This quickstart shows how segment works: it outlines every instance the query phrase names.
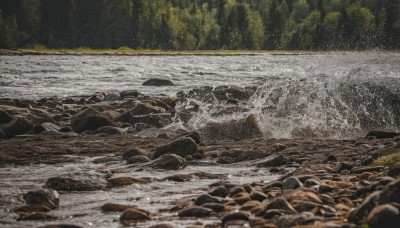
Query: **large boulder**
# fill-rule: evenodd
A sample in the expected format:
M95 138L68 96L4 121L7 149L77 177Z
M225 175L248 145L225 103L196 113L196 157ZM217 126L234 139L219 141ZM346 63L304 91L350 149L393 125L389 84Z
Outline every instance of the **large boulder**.
M31 130L33 125L31 121L27 119L20 117L15 117L8 123L0 127L0 131L1 129L7 137L13 137L17 135L23 134Z
M96 130L101 127L106 126L112 126L113 122L109 119L101 114L101 113L97 111L92 108L88 108L79 112L73 116L72 115L71 122L71 126L74 131L78 133L80 133L86 130L92 130L92 131Z
M185 157L189 155L194 156L198 156L198 147L196 143L192 138L186 137L182 137L168 144L161 146L157 148L154 154L154 158L157 158L165 154L174 154L178 155L182 157Z
M256 118L252 113L249 116L243 119L237 120L232 120L227 122L217 123L211 123L207 124L204 128L200 129L201 134L206 138L212 140L237 140L250 139L264 136Z

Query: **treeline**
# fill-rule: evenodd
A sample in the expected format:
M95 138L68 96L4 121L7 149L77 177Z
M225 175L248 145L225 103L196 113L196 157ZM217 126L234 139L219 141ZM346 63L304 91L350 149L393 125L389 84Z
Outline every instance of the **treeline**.
M69 48L86 47L100 49L126 47L137 49L186 50L246 49L253 50L263 49L272 50L277 49L300 50L353 49L368 49L372 48L391 49L400 49L400 1L396 0L0 0L0 48L32 48L39 44L51 48Z

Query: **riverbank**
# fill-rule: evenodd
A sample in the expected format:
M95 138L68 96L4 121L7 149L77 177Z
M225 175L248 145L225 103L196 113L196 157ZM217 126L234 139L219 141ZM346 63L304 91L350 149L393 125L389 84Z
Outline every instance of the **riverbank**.
M33 226L64 227L57 224L70 224L74 227L84 227L90 225L105 227L128 224L140 227L219 227L223 226L278 227L304 226L309 227L353 227L367 225L371 227L397 227L400 223L399 218L400 170L398 164L385 162L385 157L400 153L400 133L371 131L367 136L343 140L310 137L289 139L265 138L256 119L252 114L240 119L208 124L198 129L184 129L193 114L199 111L199 107L189 102L191 93L175 97L160 94L151 96L132 90L118 93L96 93L91 96L77 96L60 99L54 98L44 98L37 100L0 98L0 154L1 200L0 225L6 227L29 227ZM226 87L226 98L219 93L219 99L226 105L218 115L224 115L241 109L237 101L247 100L252 91L236 87ZM149 86L169 85L170 81L153 79L142 83Z
M93 55L108 55L131 56L171 56L186 55L190 56L194 55L199 56L239 56L241 55L246 56L251 56L267 54L276 55L295 55L310 54L315 53L310 51L280 51L252 50L248 51L244 50L206 50L184 51L151 50L144 50L122 49L92 49L88 48L66 49L56 49L39 48L35 49L18 49L14 50L4 49L0 49L0 56L3 55L19 56L28 55Z

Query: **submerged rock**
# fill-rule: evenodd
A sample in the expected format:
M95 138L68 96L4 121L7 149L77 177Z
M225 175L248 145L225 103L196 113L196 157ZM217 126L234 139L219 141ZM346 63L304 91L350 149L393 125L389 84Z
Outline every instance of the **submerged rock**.
M133 208L136 209L136 207L135 206L119 204L111 203L105 203L101 208L103 212L122 212L129 208Z
M112 188L119 187L128 186L126 185L141 184L146 184L150 183L150 181L145 179L128 177L118 177L114 178L108 179L108 186Z
M201 134L206 138L212 140L237 140L250 139L264 136L256 118L252 113L247 118L239 120L234 120L226 122L218 123L208 123L204 128L200 129Z
M146 80L148 81L143 82L143 84L141 85L148 86L171 86L175 85L171 81L166 79L153 78L151 79Z
M178 155L182 157L185 157L189 155L193 156L198 156L198 147L196 143L192 138L184 137L179 139L178 139L168 144L161 146L157 148L154 154L154 158L157 158L165 154L174 154Z
M20 213L20 215L17 220L18 221L35 220L56 220L57 218L58 217L42 212L35 212L31 213Z
M49 178L46 183L44 187L60 191L94 191L103 189L105 186L99 183L94 182L86 180L77 180L67 177L56 177L52 178Z

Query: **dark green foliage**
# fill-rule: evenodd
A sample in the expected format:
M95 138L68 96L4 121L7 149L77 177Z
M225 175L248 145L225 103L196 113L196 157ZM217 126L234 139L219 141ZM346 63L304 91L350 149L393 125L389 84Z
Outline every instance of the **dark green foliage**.
M125 46L136 49L191 50L236 49L240 50L279 49L319 50L334 49L368 49L372 48L393 49L400 49L400 1L394 0L56 0L0 0L0 48L28 48L38 44L53 48L69 48L86 47L100 49L114 49Z

